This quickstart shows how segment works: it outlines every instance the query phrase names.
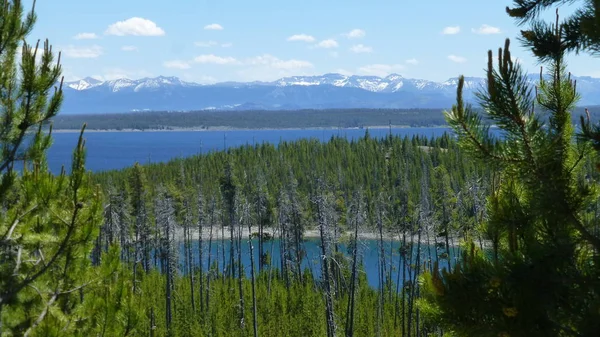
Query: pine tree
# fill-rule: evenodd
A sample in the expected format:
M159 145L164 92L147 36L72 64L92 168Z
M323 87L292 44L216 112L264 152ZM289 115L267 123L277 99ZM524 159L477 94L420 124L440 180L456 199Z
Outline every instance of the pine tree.
M525 45L531 49L535 56L545 61L555 59L557 50L554 45L558 42L554 37L555 32L551 25L541 20L539 14L549 8L566 3L572 3L572 0L514 0L512 8L505 8L508 15L516 19L520 25L530 24L529 29L521 31L522 40ZM560 42L566 52L573 51L577 52L584 51L596 55L600 55L600 6L600 0L584 0L582 6L562 23L561 38Z
M578 99L574 83L567 72L564 56L570 47L565 37L566 26L559 24L558 18L552 29L552 43L549 48L547 77L540 73L540 81L534 92L518 64L512 61L509 39L498 52L496 68L492 51L488 53L487 87L477 95L486 117L503 131L503 138L494 137L480 115L463 102L464 77L460 77L457 92L457 103L446 115L447 121L458 135L460 146L475 158L482 159L495 170L498 177L490 196L488 209L489 219L485 224L487 239L497 241L490 254L476 248L474 242L467 243L461 260L450 273L437 267L422 277L425 293L421 305L422 310L449 332L459 336L594 336L600 331L600 271L597 265L600 240L581 219L587 207L598 195L582 178L582 161L589 153L589 147L574 140L574 128L571 121L571 113ZM534 109L536 103L548 118L546 123Z
M100 189L92 187L89 174L85 170L85 152L82 128L77 146L74 151L70 175L63 170L57 177L50 172L46 162L46 152L51 143L51 126L48 133L44 128L58 112L63 99L61 74L60 53L56 63L48 40L40 47L38 42L35 47L23 42L32 30L37 18L33 8L23 19L23 6L20 0L1 0L0 5L0 196L0 335L31 335L42 329L47 337L68 334L77 328L73 321L83 299L84 289L91 284L99 281L90 269L90 257L102 218L102 203ZM19 65L17 61L19 47L21 52Z
M558 42L565 52L586 52L594 56L600 56L600 0L583 0L583 5L562 23L561 38L560 43L555 37L555 32L551 25L539 19L539 14L550 7L573 1L557 0L514 0L514 8L506 8L508 15L518 20L519 25L530 24L529 29L521 31L523 45L529 48L537 58L543 61L549 61L556 57L555 53L559 50L556 46ZM589 111L585 109L587 116L580 116L581 128L580 132L577 136L580 140L589 141L593 144L596 151L600 152L600 125L591 125Z

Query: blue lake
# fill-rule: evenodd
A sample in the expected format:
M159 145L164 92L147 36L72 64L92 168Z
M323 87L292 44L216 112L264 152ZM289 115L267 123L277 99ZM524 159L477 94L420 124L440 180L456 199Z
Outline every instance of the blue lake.
M386 275L390 275L394 286L409 278L409 269L415 270L417 261L417 242L413 243L411 254L406 255L412 259L405 262L399 251L403 241L384 239L383 246L385 257L384 271ZM363 239L359 241L357 254L359 263L362 267L368 283L371 287L378 287L380 280L380 249L378 240L372 239ZM305 240L302 245L306 254L300 265L304 272L307 268L318 279L321 275L321 251L319 239L310 238ZM230 257L229 253L229 240L213 239L210 251L211 264L217 263L220 272L224 272ZM279 239L264 242L264 248L271 256L271 267L281 269L281 243ZM421 268L429 268L432 264L426 263L435 261L436 248L431 237L431 244L422 243L420 247L420 256ZM246 276L250 277L251 269L250 252L248 238L243 238L241 246L242 262ZM350 252L347 244L340 243L337 248L348 259L344 262L349 266L351 265ZM255 269L258 273L259 265L258 240L252 240ZM202 264L205 272L208 268L208 240L203 241L203 255ZM179 247L180 256L179 267L181 272L186 273L184 247L182 242ZM459 247L450 247L450 261L453 266L459 253ZM198 240L193 240L192 249L193 260L197 262L199 258L198 249ZM439 268L446 268L448 262L444 259L439 259ZM438 256L446 250L442 249L437 251ZM410 246L409 237L405 245ZM337 263L344 263L338 258Z
M221 131L171 131L167 132L155 131L131 132L87 132L83 135L86 140L87 156L87 168L93 171L99 171L117 169L131 166L136 162L144 163L151 162L165 162L177 157L184 157L193 155L203 152L219 151L225 148L234 147L264 142L277 144L281 141L290 141L306 138L315 138L326 142L333 136L340 136L349 139L356 139L365 136L366 129L311 129L289 130L243 130ZM77 143L79 133L53 133L54 142L48 153L48 163L52 172L59 173L62 165L69 169L73 150ZM441 127L437 128L391 128L392 135L408 136L419 135L429 137L441 136L445 132L450 132L449 128ZM390 133L390 129L369 129L371 137L384 137Z

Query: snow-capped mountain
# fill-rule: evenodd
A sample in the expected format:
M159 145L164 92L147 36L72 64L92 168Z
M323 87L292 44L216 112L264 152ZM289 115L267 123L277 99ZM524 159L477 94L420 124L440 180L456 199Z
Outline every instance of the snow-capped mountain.
M181 81L178 77L170 77L160 76L155 78L144 78L137 80L125 79L127 78L106 81L104 82L93 78L87 77L78 81L66 83L67 87L79 91L87 90L98 87L107 88L113 92L117 92L122 90L129 89L135 91L158 89L172 87L172 88L179 87L183 87L198 86L199 84Z
M84 90L92 88L98 85L101 85L103 82L90 77L85 78L78 81L66 83L66 86L72 89L77 90Z
M85 113L108 113L146 110L179 111L210 109L236 109L240 110L259 109L284 109L369 108L448 108L454 103L458 78L451 78L443 82L437 82L420 79L405 78L397 73L385 77L346 75L330 73L318 76L292 76L269 82L224 82L212 84L201 84L183 81L176 77L143 78L138 80L122 79L104 81L88 78L64 84L66 99L63 104L62 113L68 114ZM600 105L600 79L588 77L576 77L578 91L582 97L579 105ZM464 93L466 101L474 101L474 93L485 86L485 79L477 77L465 77ZM528 78L532 84L538 80L539 75L532 75Z

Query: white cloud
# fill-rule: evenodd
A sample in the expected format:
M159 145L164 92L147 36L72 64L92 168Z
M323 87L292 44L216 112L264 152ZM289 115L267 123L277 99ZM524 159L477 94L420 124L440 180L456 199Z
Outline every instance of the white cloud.
M350 50L355 53L369 53L373 52L373 51L372 47L369 47L362 44L358 44L351 47Z
M228 48L233 46L233 44L231 43L223 43L219 44L218 42L214 41L210 40L212 41L203 41L195 42L194 45L198 47L202 47L206 48L220 45L220 47L224 48Z
M380 77L384 77L390 74L395 72L404 70L406 68L402 65L398 64L390 64L392 65L384 64L370 64L372 65L367 65L359 68L358 70L359 74L376 76Z
M203 42L205 41L201 41L199 42L194 42L195 46L200 47L209 47L217 45L217 42L215 41L209 41Z
M468 60L467 59L461 56L457 56L452 54L447 56L448 59L456 63L464 63Z
M164 36L165 32L162 28L158 27L154 22L147 19L142 18L138 17L133 17L124 21L120 21L110 25L105 32L105 34L110 35L123 36L127 35L138 36Z
M76 40L92 39L96 39L99 37L94 33L79 33L72 38Z
M495 27L485 24L483 24L483 25L476 29L473 28L472 31L473 32L477 34L486 35L494 34L498 34L502 31L499 28Z
M204 26L204 30L223 30L224 28L220 24L214 23L212 24L211 24Z
M333 39L327 39L320 42L316 45L316 47L325 48L335 48L339 46L339 44Z
M596 70L590 70L592 71L587 71L583 73L580 74L580 76L587 76L595 78L600 78L600 71Z
M79 76L78 74L74 73L72 69L69 67L63 67L62 76L64 76L64 81L66 82L70 82L77 81L81 79L86 76Z
M163 63L163 66L167 68L176 69L182 69L182 70L186 69L190 69L191 67L189 63L185 61L177 60L173 60L171 61L167 61Z
M407 64L416 65L420 62L417 59L413 58L411 59L409 59L405 61Z
M76 47L72 45L69 45L61 51L66 57L73 58L96 58L100 56L103 52L102 46L95 45L88 47Z
M204 64L230 65L239 64L241 63L233 57L223 57L217 56L213 54L207 54L205 55L200 55L194 58L194 62Z
M139 49L135 46L129 45L124 45L126 46L122 46L121 49L122 51L126 51L130 52L132 51L136 51Z
M445 27L442 31L442 34L447 35L451 35L458 34L460 31L460 26L447 26L449 27Z
M125 78L128 79L133 79L147 77L151 77L155 75L145 70L138 70L134 71L117 68L105 68L102 75L91 75L92 78L102 81L121 79Z
M354 29L349 32L342 35L346 36L349 39L360 38L364 37L366 34L366 32L364 30L360 29Z
M246 63L249 65L261 66L265 66L276 69L289 70L307 68L312 68L315 66L313 64L307 61L293 59L287 60L282 60L274 56L267 54L266 54L249 59Z
M300 41L312 43L313 42L316 40L313 36L305 34L295 34L297 35L293 35L287 38L287 41Z
M236 72L240 80L253 81L272 81L279 78L290 76L302 76L315 75L314 70L314 65L310 62L304 60L294 59L281 59L275 56L268 54L263 54L248 59L244 59L242 63L245 67Z
M341 69L336 69L334 72L334 73L338 73L342 75L349 76L353 75L352 74L351 72L345 69L343 69L339 68Z
M189 81L198 83L211 84L216 83L217 79L211 76L204 75L200 75L188 72L184 72L186 73L181 74L180 78L185 81Z

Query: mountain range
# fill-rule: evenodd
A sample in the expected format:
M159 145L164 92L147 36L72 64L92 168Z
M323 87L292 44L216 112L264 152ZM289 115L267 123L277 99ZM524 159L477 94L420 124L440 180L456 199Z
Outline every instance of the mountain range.
M63 84L65 99L61 110L61 114L91 114L139 111L182 111L205 110L282 110L348 108L449 108L455 101L458 78L452 78L442 82L405 78L397 74L392 74L386 77L347 75L331 73L318 76L299 76L287 77L271 82L224 82L212 84L202 84L183 81L176 77L166 77L144 78L136 80L124 79L101 81L91 78L87 78ZM600 79L586 76L574 77L577 81L577 89L581 96L579 106L592 105L600 105ZM475 102L475 92L486 84L486 79L477 77L465 77L464 96L466 101ZM529 75L528 79L533 84L539 79L539 75Z

